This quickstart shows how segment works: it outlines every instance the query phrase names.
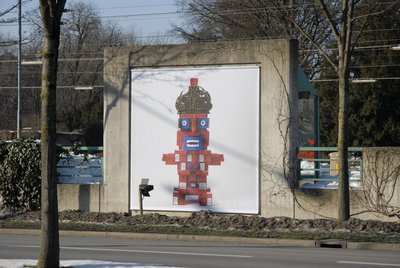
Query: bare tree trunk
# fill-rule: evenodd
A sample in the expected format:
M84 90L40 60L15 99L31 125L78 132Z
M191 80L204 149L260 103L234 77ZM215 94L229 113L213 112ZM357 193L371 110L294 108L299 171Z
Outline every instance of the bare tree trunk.
M339 178L338 195L338 220L343 221L348 220L350 217L349 185L348 164L348 158L347 131L348 127L347 126L348 117L347 113L348 99L348 95L347 91L349 86L347 77L344 72L346 71L340 69L344 66L339 66L339 97L338 126L338 143L337 141L338 153L339 172L338 176Z
M56 81L57 63L57 41L46 37L44 43L43 58L42 81L42 88L41 97L42 101L41 110L41 161L42 165L41 178L41 222L42 240L40 253L38 261L38 267L59 267L59 243L57 185L56 168L56 129L55 125L56 107L56 85L54 81Z
M342 13L340 25L340 34L337 40L339 53L338 71L339 85L338 92L339 90L338 131L338 140L337 144L338 150L339 175L338 200L338 221L347 221L350 217L350 204L349 185L348 162L348 144L347 140L348 134L347 135L348 125L348 101L349 79L349 62L351 51L351 36L353 13L353 7L354 3L353 0L342 0Z
M60 36L60 23L66 0L56 1L40 0L40 8L45 35L44 39L42 75L42 88L41 97L42 101L41 110L41 165L42 163L41 178L41 244L37 267L40 268L50 268L59 267L59 236L58 213L57 186L56 164L57 160L56 149L56 90L59 40Z

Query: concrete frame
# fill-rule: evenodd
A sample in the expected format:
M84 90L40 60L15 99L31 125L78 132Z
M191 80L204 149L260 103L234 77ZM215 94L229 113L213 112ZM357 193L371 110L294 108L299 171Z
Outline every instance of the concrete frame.
M168 67L251 64L260 66L260 114L259 118L260 138L259 142L260 194L260 216L267 217L282 216L296 218L337 218L337 190L307 189L297 187L297 164L296 149L298 145L297 68L297 42L292 40L255 40L252 41L204 43L177 45L139 46L106 49L104 63L104 159L103 166L104 183L100 185L58 185L59 210L78 209L99 212L129 212L130 195L138 193L130 193L130 102L131 68L158 67ZM383 148L363 148L363 190L354 190L350 192L351 213L362 219L397 220L394 216L375 213L368 200L378 194L368 190L377 188L374 183L385 182L384 196L390 208L400 207L400 184L396 183L400 178L400 150L397 146ZM189 215L185 212L177 213L162 212L166 214Z
M201 43L176 45L139 46L105 49L104 70L104 182L101 188L99 211L108 212L114 211L121 212L128 212L130 196L138 193L130 193L129 177L130 169L130 68L159 67L168 67L253 64L260 66L260 158L260 216L272 216L277 215L292 216L293 201L289 185L294 185L296 179L295 168L296 150L298 138L297 123L297 40L254 40L252 41ZM280 194L279 200L279 204L275 203Z

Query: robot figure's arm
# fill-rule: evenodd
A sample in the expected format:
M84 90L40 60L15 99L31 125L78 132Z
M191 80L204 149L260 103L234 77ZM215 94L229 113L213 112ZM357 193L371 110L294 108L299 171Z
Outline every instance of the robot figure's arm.
M168 165L175 165L178 163L175 160L175 153L171 153L167 154L163 154L162 158L162 162L163 161Z

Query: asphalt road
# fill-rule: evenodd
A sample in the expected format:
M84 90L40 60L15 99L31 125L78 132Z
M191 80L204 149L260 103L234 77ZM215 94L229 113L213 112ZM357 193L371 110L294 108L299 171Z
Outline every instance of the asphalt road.
M330 268L353 267L357 268L366 267L400 267L400 252L393 252L328 248L312 248L288 246L277 246L258 244L226 243L153 240L147 240L116 238L92 237L60 237L61 251L61 260L97 260L134 263L155 264L183 267L221 267L226 268L241 267L288 267L303 268L317 267ZM0 259L36 259L39 249L40 237L35 235L0 235Z

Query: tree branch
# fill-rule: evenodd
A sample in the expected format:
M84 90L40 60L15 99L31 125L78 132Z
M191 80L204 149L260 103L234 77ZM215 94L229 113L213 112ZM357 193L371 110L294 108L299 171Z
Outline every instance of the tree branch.
M10 12L14 9L18 7L19 5L17 1L17 4L14 5L4 11L0 12L0 17Z
M388 6L384 9L379 11L366 14L365 14L358 16L357 16L352 19L355 20L363 18L368 18L368 17L380 15L391 9L395 5L400 3L400 0L395 0ZM377 1L375 5L375 8L381 2Z
M276 1L272 1L273 4L276 10L280 13L287 19L291 21L296 28L305 38L309 40L312 44L326 59L334 68L337 73L338 70L338 65L333 62L329 54L307 33L300 26L295 19L290 16L287 12L287 11L286 7L282 5L279 5ZM281 9L285 11L286 11L286 12L281 11Z
M335 35L336 39L340 40L340 34L337 28L336 29L336 24L333 20L325 3L323 0L318 0L319 3L322 8L323 11L328 22L330 26L330 27Z

